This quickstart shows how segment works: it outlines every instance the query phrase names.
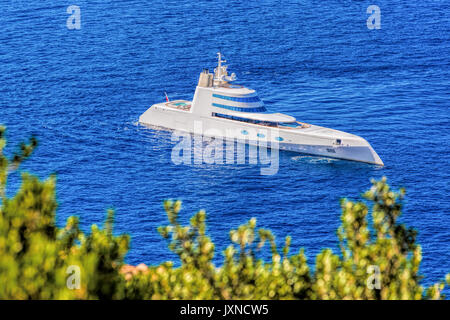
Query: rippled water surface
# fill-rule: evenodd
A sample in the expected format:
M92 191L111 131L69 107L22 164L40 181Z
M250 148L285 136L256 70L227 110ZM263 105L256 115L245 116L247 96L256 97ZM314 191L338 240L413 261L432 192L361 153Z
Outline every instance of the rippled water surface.
M217 246L217 261L221 260L221 251L229 244L228 231L255 216L260 227L271 228L280 241L286 235L292 235L293 252L304 246L311 263L321 248L330 247L337 251L336 231L340 217L339 198L344 197L356 198L370 186L370 179L386 175L394 187L407 187L407 197L402 221L418 229L418 241L423 247L422 271L425 285L438 280L450 271L449 128L450 30L449 6L447 1L377 1L382 13L381 30L368 30L366 9L372 3L364 1L219 1L46 1L2 1L0 44L0 122L7 125L10 142L17 143L35 132L41 145L24 168L44 178L57 172L58 222L61 226L69 215L79 215L86 230L91 223L102 223L107 207L116 208L116 231L132 235L131 249L127 257L129 263L157 263L174 258L156 231L156 227L166 222L161 200L168 198L183 199L182 221L202 207L208 214L208 230ZM214 67L216 53L219 49L226 55L230 71L237 73L239 82L257 90L269 110L292 114L300 120L361 135L369 141L386 164L383 168L364 164L306 156L285 152L280 153L280 167L277 175L263 177L257 165L174 165L170 158L173 145L168 132L151 130L137 124L138 118L151 104L164 100L164 90L173 98L192 98L200 70ZM82 30L68 30L66 8L73 3L81 7ZM10 194L18 185L18 174L14 174Z

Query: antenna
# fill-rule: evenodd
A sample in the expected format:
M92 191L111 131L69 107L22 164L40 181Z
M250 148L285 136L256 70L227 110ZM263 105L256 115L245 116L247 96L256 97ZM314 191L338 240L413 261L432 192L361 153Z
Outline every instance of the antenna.
M225 62L223 61L222 60L222 55L220 51L217 53L218 57L218 61L217 76L218 80L221 80L222 76L222 62Z
M218 59L218 66L215 70L215 79L219 84L224 81L229 81L224 79L226 72L226 66L221 66L223 65L221 64L226 62L226 60L221 58L223 58L223 56L220 51L218 53L217 51ZM225 71L225 75L224 73Z

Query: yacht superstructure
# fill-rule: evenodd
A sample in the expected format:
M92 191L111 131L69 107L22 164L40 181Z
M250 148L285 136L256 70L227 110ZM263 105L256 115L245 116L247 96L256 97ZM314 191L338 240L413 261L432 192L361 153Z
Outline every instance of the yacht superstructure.
M231 83L237 78L233 72L230 76L221 54L218 52L218 65L211 74L206 68L201 72L194 96L193 101L181 100L169 101L152 105L149 109L140 116L139 122L143 124L215 137L220 136L226 139L230 139L229 132L234 131L233 139L250 144L259 145L264 141L268 147L308 154L369 163L383 166L382 160L366 140L358 136L344 132L301 122L292 116L280 113L272 113L267 111L265 106L258 96L255 90Z

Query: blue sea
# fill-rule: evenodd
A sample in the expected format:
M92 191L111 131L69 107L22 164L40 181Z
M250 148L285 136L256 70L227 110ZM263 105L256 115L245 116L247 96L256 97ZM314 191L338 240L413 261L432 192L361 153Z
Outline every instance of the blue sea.
M7 125L10 155L18 143L36 133L40 144L33 156L22 168L44 179L53 173L57 173L58 224L62 226L70 215L80 215L83 230L88 231L90 224L103 224L107 208L116 210L115 233L130 233L132 240L127 262L154 264L176 259L155 229L168 222L161 203L167 198L183 200L181 221L186 222L197 210L206 209L208 232L216 244L216 262L220 265L223 250L230 244L229 231L255 216L259 227L271 229L281 245L285 236L292 236L292 253L304 247L311 266L322 248L328 247L339 253L336 230L340 223L340 198L345 197L356 200L370 187L370 179L385 176L395 189L405 187L407 191L402 222L419 230L418 240L423 250L422 272L424 286L442 279L450 270L450 130L449 126L450 70L450 5L448 1L334 1L228 1L96 1L2 0L0 4L0 123ZM164 100L164 91L173 99L192 99L200 70L215 67L218 50L226 56L230 71L238 74L238 82L256 90L269 111L291 114L301 121L357 134L367 139L385 163L385 167L281 152L278 174L261 176L259 164L230 165L222 164L175 165L170 159L174 143L169 132L152 130L138 124L138 117L153 104ZM368 29L366 8L375 3L381 10L381 29ZM70 4L80 7L81 30L68 29L66 23ZM13 173L8 194L13 195L19 186L20 174Z

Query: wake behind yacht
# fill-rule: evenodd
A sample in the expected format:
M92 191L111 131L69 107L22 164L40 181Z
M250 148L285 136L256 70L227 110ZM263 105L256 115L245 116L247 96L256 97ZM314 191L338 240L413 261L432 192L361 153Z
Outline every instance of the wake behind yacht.
M139 122L143 124L209 136L230 139L229 130L236 132L233 139L253 145L260 145L263 141L268 147L312 155L364 162L383 166L382 160L367 141L361 137L341 131L305 123L299 121L294 117L285 114L268 112L264 104L258 96L255 90L231 83L237 79L235 74L228 75L227 67L219 51L218 56L218 65L211 74L206 68L201 72L194 96L192 101L184 100L167 101L153 105L139 117ZM197 132L200 123L202 132Z

